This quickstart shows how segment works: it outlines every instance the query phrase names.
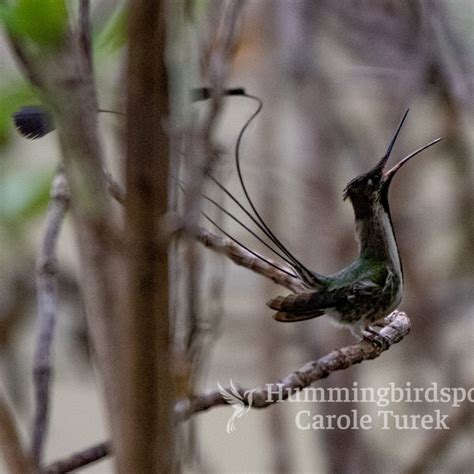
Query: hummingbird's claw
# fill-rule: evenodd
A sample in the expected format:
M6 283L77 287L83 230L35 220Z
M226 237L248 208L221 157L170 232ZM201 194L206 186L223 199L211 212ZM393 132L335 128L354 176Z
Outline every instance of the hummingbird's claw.
M389 347L389 342L386 337L377 332L376 330L371 327L367 327L363 334L363 339L364 339L370 342L377 348L381 350L387 350Z

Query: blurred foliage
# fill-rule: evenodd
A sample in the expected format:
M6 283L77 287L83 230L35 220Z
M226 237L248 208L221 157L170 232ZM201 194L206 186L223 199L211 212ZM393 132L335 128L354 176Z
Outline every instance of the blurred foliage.
M68 14L65 0L19 0L11 5L2 5L0 8L0 17L12 34L23 39L29 39L40 47L53 48L57 47L61 42L64 36L67 26Z
M33 169L29 167L17 168L8 174L8 179L2 184L0 214L0 223L8 228L13 227L16 229L24 222L43 214L48 202L52 176L52 169Z
M95 35L94 42L95 47L93 52L96 54L107 54L116 52L126 44L127 36L127 10L123 7L116 8L99 32Z
M32 0L23 0L12 6L0 5L0 19L14 34L31 39L41 45L50 46L57 43L59 30L64 31L66 17L60 17L67 12L62 10L63 2L52 1L43 2ZM13 123L12 114L23 106L39 104L41 103L33 87L19 78L0 85L0 149L11 143ZM107 20L94 36L94 55L98 58L97 65L107 56L120 50L127 43L127 31L126 26L127 18L124 6L115 7ZM43 22L44 12L52 12L52 16L48 18L48 22ZM40 9L42 14L35 15ZM31 10L26 7L32 6Z
M24 233L24 225L44 213L47 207L53 171L50 165L30 167L26 166L6 166L4 156L0 176L0 225L5 233L14 240ZM12 35L27 41L44 51L60 44L68 25L68 14L66 2L62 0L20 0L7 5L0 5L0 20ZM0 84L0 152L14 143L14 123L11 115L23 106L40 104L41 102L34 88L22 78L19 77ZM118 2L107 12L106 21L99 25L94 34L94 54L97 59L98 67L104 58L118 51L127 43L127 16L124 4Z
M0 85L0 148L5 146L10 143L12 127L13 125L12 114L20 108L21 106L37 104L38 100L34 89L28 84L21 79L16 80Z

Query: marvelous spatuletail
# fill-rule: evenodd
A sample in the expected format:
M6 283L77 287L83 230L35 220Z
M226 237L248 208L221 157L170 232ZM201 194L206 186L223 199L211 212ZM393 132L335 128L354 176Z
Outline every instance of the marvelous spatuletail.
M351 180L344 190L344 200L349 199L355 213L356 234L360 249L359 257L347 267L333 275L325 276L294 264L293 267L308 288L306 292L273 298L267 303L270 308L276 311L273 318L281 322L297 322L325 315L332 317L335 321L349 328L357 337L368 338L376 332L370 326L394 311L401 302L403 291L403 279L402 266L391 220L388 199L388 194L391 182L397 171L412 158L428 148L439 142L441 138L436 139L410 154L389 170L385 170L390 154L408 113L408 110L403 117L392 140L383 158L369 171Z
M308 291L272 298L266 305L275 310L274 319L280 322L298 322L325 315L332 317L337 323L350 329L355 336L372 340L375 344L380 342L377 332L370 326L394 311L401 301L403 292L403 279L402 266L393 229L388 201L388 194L391 182L397 171L412 158L439 142L442 138L434 140L413 152L389 170L384 170L408 113L406 111L384 155L372 169L350 181L344 191L344 200L349 199L354 209L356 225L356 235L360 248L359 257L347 267L333 275L326 276L308 269L275 234L266 223L252 201L243 177L240 162L240 147L243 136L249 125L262 109L263 103L257 96L242 95L257 102L258 106L239 133L235 148L235 162L239 183L250 208L246 207L221 183L214 176L209 175L210 179L236 204L258 229L256 232L214 200L205 195L204 198L222 211L288 265L290 269L268 259L244 245L203 212L204 217L230 239L257 258L291 277L300 279ZM263 234L265 238L261 237L257 232Z

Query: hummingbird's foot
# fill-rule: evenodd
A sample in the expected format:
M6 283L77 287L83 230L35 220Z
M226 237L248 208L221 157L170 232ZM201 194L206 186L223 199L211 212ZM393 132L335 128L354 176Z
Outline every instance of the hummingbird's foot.
M379 333L374 329L368 325L365 329L363 335L363 339L370 341L374 346L382 350L387 350L389 347L389 343L388 339Z
M389 324L383 319L381 319L373 324L372 328L374 327L381 328L381 329L387 326Z

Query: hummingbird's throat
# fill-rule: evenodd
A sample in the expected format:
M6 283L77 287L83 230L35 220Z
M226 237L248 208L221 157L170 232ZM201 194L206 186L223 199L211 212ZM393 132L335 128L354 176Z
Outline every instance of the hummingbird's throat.
M377 206L373 213L362 219L356 219L356 233L360 248L360 253L361 257L368 258L377 261L389 261L393 267L396 273L402 274L401 264L390 215L382 206Z

